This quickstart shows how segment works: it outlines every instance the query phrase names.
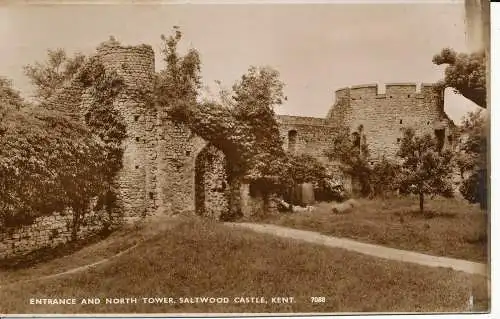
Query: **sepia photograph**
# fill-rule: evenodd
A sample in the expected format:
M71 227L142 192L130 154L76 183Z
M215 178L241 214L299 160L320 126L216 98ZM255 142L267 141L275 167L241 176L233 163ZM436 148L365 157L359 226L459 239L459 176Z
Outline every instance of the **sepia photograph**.
M57 315L163 316L205 314L244 315L354 315L418 313L487 313L491 312L490 203L490 2L482 0L452 0L444 1L336 1L316 3L161 1L64 2L46 1L5 2L0 4L0 39L3 44L0 62L0 316Z

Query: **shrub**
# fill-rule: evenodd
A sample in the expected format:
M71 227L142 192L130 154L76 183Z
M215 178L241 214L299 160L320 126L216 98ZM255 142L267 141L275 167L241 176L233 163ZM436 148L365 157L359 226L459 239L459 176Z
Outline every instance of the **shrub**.
M431 135L417 136L413 129L407 128L404 132L404 137L397 155L403 159L401 175L399 182L401 192L406 193L411 193L419 195L419 202L420 212L423 213L424 207L424 197L427 195L442 195L448 197L453 195L452 187L450 181L450 177L452 170L452 153L449 151L439 151L436 140Z
M2 121L6 130L0 137L0 216L4 224L11 225L29 223L37 216L51 214L55 211L61 211L66 207L81 210L86 208L91 198L99 195L102 191L106 159L107 153L103 145L81 124L55 111L51 111L38 107L27 107L20 110L13 110L7 113Z
M371 196L378 197L385 197L389 194L392 194L396 192L398 188L398 179L400 175L401 171L400 166L396 163L388 160L388 159L384 157L375 164L371 170L370 175L370 181L372 193Z

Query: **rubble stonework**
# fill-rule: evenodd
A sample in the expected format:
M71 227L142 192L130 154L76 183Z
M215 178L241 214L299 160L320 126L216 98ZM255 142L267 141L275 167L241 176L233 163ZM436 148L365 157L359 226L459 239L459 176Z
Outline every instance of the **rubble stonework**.
M32 224L19 227L8 227L3 229L0 233L0 260L3 259L27 254L38 249L51 247L52 248L68 242L72 240L72 227L71 227L73 216L71 210L69 209L63 212L57 212L49 216L42 216L35 219ZM77 239L83 239L96 234L102 230L104 226L101 213L92 212L85 215L77 234Z
M123 168L117 177L118 203L122 206L124 219L141 218L153 214L199 213L217 218L228 205L224 155L185 127L170 122L146 96L153 89L155 72L154 52L150 46L144 45L127 47L113 44L99 46L96 55L108 71L114 70L124 78L125 87L112 103L123 117L128 135L123 142L124 147ZM420 133L431 133L440 128L448 129L447 119L443 110L442 99L436 96L429 85L423 85L418 92L415 84L387 84L385 94L378 94L376 85L357 86L336 91L336 102L325 118L302 117L281 115L277 116L284 147L291 152L311 154L334 170L335 166L325 158L324 151L331 146L332 136L340 125L347 125L353 132L359 124L363 125L372 157L384 155L394 156L402 127L413 126ZM29 252L33 250L68 242L68 215L56 214L38 218L33 225L0 232L0 258ZM48 105L63 104L80 112L91 102L92 96L75 80L65 85ZM247 217L260 208L260 198L251 199L249 184L242 184L242 209ZM82 228L80 237L85 237L103 227L97 221Z
M219 220L222 213L229 209L229 186L227 182L226 166L227 164L223 153L211 144L205 147L199 154L196 159L195 176L196 174L195 185L195 201L197 215L204 216L215 220Z
M346 125L353 132L361 125L363 125L363 131L366 136L370 156L375 160L383 156L394 159L400 142L403 137L403 129L409 127L415 128L417 134L430 134L434 136L437 130L443 130L444 140L444 147L450 147L453 142L452 129L453 125L444 112L442 93L436 93L431 84L422 84L418 91L416 83L396 83L385 85L385 93L379 95L379 89L376 84L355 86L335 91L336 100L334 105L327 115L328 122L334 125Z

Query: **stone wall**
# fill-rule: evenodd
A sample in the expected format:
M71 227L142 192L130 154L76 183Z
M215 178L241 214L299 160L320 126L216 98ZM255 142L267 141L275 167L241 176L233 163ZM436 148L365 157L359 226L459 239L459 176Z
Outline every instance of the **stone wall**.
M290 116L284 115L280 115L276 118L279 124L280 134L282 138L284 149L289 152L297 154L308 154L317 158L326 164L330 162L325 158L324 151L331 146L333 134L336 132L336 127L328 123L326 119L307 117Z
M207 217L215 220L219 220L222 213L229 209L229 195L230 191L227 179L226 167L227 165L224 154L212 145L208 145L197 155L195 171L196 176L195 181L195 187L196 197L195 202L197 215Z
M124 142L123 168L116 180L118 188L118 203L122 206L125 219L141 218L153 214L196 213L216 219L228 208L227 179L225 173L225 160L222 154L182 125L172 123L148 97L154 86L154 52L150 46L144 45L127 47L109 43L99 47L96 54L107 71L115 71L124 78L125 88L113 102L126 124L127 136ZM326 118L320 118L279 115L277 119L285 150L297 154L302 153L314 156L325 164L332 174L336 174L343 183L349 185L349 180L339 171L338 166L327 159L323 153L332 145L333 136L341 125L346 125L353 131L362 123L372 157L376 158L385 155L394 158L404 127L414 127L418 133L434 133L436 129L444 129L446 138L450 133L450 124L443 110L442 98L434 94L431 85L422 85L418 90L415 83L387 84L384 94L380 94L377 85L363 85L337 90L335 102ZM68 214L56 214L37 219L33 225L0 232L0 257L26 253L32 250L68 242ZM78 81L74 80L64 86L46 106L67 105L66 110L77 113L85 108L92 101L92 95L84 90ZM251 194L250 185L243 184L241 190L241 207L246 217L262 211L263 202L261 194ZM78 236L87 236L101 227L96 221L83 228Z
M284 149L288 152L296 154L307 154L316 158L324 164L330 174L337 180L339 184L344 184L349 191L351 188L351 183L350 178L341 171L339 164L328 159L325 155L325 151L332 147L333 137L336 132L338 127L336 123L328 118L322 119L319 118L279 115L276 121L278 121Z
M12 257L25 255L35 250L45 248L57 246L71 241L72 229L72 220L73 216L71 210L67 209L66 211L54 213L53 215L39 217L34 220L33 224L19 227L21 228L4 228L0 233L0 259L3 259ZM101 217L101 213L91 212L85 216L77 234L78 239L84 239L97 233L103 229L104 225Z
M445 129L445 145L449 142L448 137L451 133L449 128L452 124L448 119L443 109L442 97L435 94L431 84L422 84L417 91L417 84L411 83L395 83L385 85L385 93L381 94L376 84L355 86L336 91L336 102L328 114L329 121L334 126L342 124L346 125L354 132L359 126L363 125L371 157L377 159L384 155L389 158L395 158L400 142L403 136L403 129L409 127L415 128L417 134L429 134L434 135L436 129Z
M196 156L206 144L204 140L194 134L183 125L175 124L166 119L161 119L157 128L158 137L157 152L158 156L156 161L157 171L157 181L158 205L159 209L158 213L171 215L182 213L194 214L195 210L195 162Z
M151 47L146 45L127 47L115 45L103 45L97 49L97 55L107 72L114 71L123 78L125 86L113 103L115 108L120 112L126 125L127 136L123 142L124 147L123 168L117 177L118 193L118 203L123 209L125 218L139 217L154 213L157 209L156 176L155 170L156 150L156 111L153 105L147 102L145 94L153 90L154 62L154 53Z

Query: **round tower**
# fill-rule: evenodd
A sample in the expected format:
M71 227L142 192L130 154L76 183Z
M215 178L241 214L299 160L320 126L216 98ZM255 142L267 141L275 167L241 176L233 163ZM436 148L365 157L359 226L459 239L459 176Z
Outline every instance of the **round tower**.
M149 105L146 94L153 91L154 67L154 53L151 47L146 45L134 46L121 46L116 43L104 43L97 50L97 55L107 72L115 72L123 79L125 86L113 103L115 108L121 114L126 125L127 136L123 142L124 149L123 160L123 167L117 177L118 199L120 205L123 209L125 219L144 216L155 212L156 208L155 200L157 196L155 186L156 182L154 173L155 167L154 163L156 156L156 141L155 134L156 114L153 105Z
M328 117L331 123L337 125L346 125L353 133L361 124L364 129L371 157L375 160L383 156L394 158L400 146L400 142L403 137L403 130L410 127L415 129L417 134L436 134L436 130L440 134L447 134L443 126L448 126L443 120L447 118L444 113L442 100L436 93L432 85L426 84L419 86L415 83L392 83L385 85L385 94L379 94L378 86L373 84L353 86L347 89L341 89L336 92L336 102Z

